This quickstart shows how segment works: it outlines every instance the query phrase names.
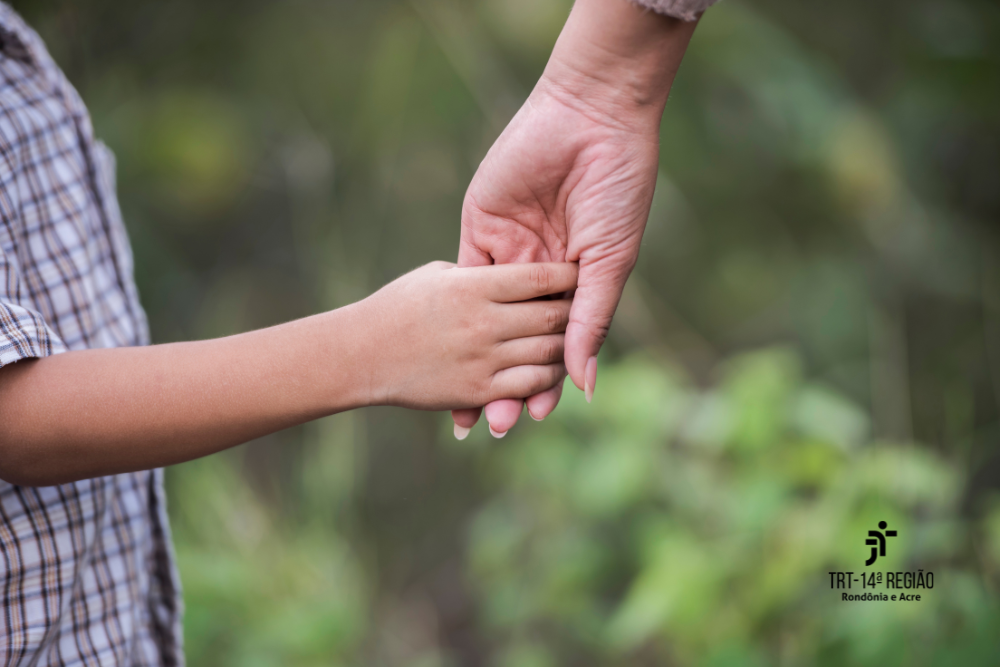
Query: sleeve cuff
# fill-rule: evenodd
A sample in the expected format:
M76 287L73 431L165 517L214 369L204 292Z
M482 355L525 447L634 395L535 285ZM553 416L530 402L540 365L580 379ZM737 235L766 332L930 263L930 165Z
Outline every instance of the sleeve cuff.
M23 359L44 357L67 351L60 337L55 335L38 313L18 305L0 301L0 367Z
M631 0L636 4L640 6L662 14L686 21L693 21L710 6L718 0Z

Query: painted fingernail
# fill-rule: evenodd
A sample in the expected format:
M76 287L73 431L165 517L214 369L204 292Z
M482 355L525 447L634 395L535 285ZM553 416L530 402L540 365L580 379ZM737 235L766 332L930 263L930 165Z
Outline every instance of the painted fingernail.
M495 438L499 439L504 437L507 433L506 431L502 432L498 432L493 429L492 426L489 426L489 431L491 435Z
M597 357L591 357L588 361L585 368L585 398L589 404L592 400L596 383L597 367Z
M462 427L456 423L454 426L454 435L456 439L460 441L463 440L470 434L471 430L470 428Z

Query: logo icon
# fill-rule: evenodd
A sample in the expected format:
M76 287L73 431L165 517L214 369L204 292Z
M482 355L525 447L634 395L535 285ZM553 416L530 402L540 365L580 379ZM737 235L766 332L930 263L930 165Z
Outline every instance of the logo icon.
M880 521L878 525L880 530L870 530L868 534L870 537L866 540L865 544L871 546L871 555L865 563L866 567L874 564L879 556L885 557L886 553L886 538L897 536L897 531L893 530L886 530L887 526L887 521ZM885 533L881 532L885 530Z

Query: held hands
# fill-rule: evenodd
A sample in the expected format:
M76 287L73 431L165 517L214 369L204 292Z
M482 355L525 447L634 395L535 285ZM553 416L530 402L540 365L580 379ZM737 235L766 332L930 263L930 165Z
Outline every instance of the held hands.
M527 101L494 144L470 184L463 207L459 267L518 262L578 262L581 270L566 332L566 366L573 382L591 398L597 378L597 353L605 339L625 283L636 261L656 181L659 146L659 125L669 89L695 26L646 11L625 0L577 0L543 75ZM485 406L492 431L503 433L515 424L522 409L521 401L501 400ZM527 399L528 412L540 420L555 408L561 393L561 384ZM455 424L468 427L477 421L479 410L454 411Z
M525 262L579 262L580 274L566 333L566 366L575 384L590 396L596 381L596 355L606 337L625 282L636 261L655 184L658 153L658 127L650 122L643 129L625 126L545 87L536 90L492 147L470 185L463 208L459 266L471 266ZM485 408L492 431L503 433L515 424L522 407L521 401L501 401ZM538 420L552 412L561 394L561 383L527 400L529 413ZM467 427L476 422L478 411L456 411L455 424Z
M434 262L406 274L356 305L356 313L371 334L368 403L432 410L476 407L500 399L521 399L553 387L564 379L564 335L572 303L568 299L537 301L530 300L571 291L576 286L578 267L570 263L528 264L470 268L456 268L448 262Z
M547 416L558 403L565 371L589 399L596 383L597 353L605 339L626 280L636 261L656 181L660 121L672 81L695 26L646 11L625 0L577 0L543 75L527 101L487 154L469 187L463 207L459 267L479 267L480 273L461 273L472 269L447 269L441 263L419 270L382 290L398 296L385 310L411 308L407 299L423 300L433 317L411 315L398 334L418 335L418 354L397 352L397 362L386 370L397 375L375 381L387 402L416 407L461 407L453 412L457 435L475 424L484 404L493 434L500 436L516 423L526 396L529 413L538 420ZM563 301L565 340L542 340L564 330L558 327L536 328L549 304L522 304L522 322L534 318L535 328L503 328L515 302L570 289L577 287L572 303ZM500 265L530 262L578 262L580 275L525 293L516 283L532 273L498 273ZM462 288L451 300L435 281ZM544 270L566 278L558 264ZM563 346L565 367L557 363Z

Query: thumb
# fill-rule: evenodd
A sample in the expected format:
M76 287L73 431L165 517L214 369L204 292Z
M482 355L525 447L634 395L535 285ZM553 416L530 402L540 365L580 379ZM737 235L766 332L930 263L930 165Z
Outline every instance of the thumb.
M595 264L585 268L581 262L579 285L574 296L565 337L565 365L572 380L577 387L586 392L588 402L591 397L596 383L597 355L607 336L629 271L609 275L605 272L597 273Z

